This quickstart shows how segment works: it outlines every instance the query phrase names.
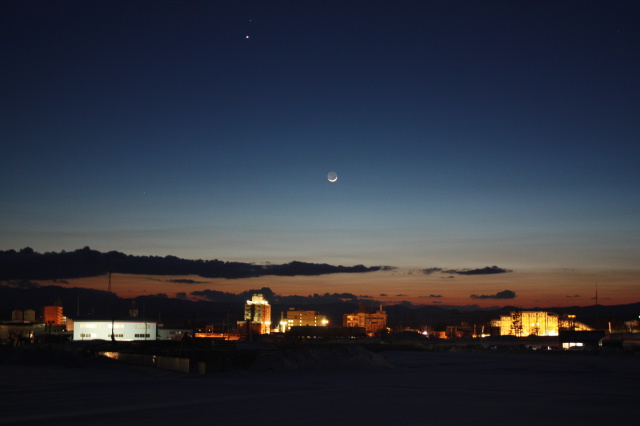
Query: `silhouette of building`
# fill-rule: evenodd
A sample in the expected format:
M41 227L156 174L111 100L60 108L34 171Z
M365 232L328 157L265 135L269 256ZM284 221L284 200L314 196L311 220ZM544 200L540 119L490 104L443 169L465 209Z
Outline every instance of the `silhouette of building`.
M294 308L290 308L286 313L282 312L279 326L281 332L286 332L291 329L291 327L327 327L329 323L325 315L319 315L317 311L296 310Z
M22 310L18 309L13 309L11 320L14 321L32 322L32 323L36 321L36 314L35 310L31 309Z
M562 349L579 350L588 349L592 350L598 348L602 339L606 338L606 333L603 331L576 331L568 329L566 330L561 330L559 334L559 341Z
M356 339L366 337L365 329L362 327L334 327L312 326L293 326L288 330L286 335L288 339L301 342L330 340L329 341Z
M379 311L374 311L363 306L362 306L352 314L343 314L343 327L361 327L365 329L367 335L371 335L375 334L385 329L387 324L387 314L380 305Z
M129 316L132 318L137 318L139 315L139 311L137 307L136 308L136 303L134 299L132 302L132 306L129 310Z
M178 341L182 340L191 333L192 333L192 329L182 328L173 328L157 327L157 340L167 340Z
M17 346L25 342L31 341L34 333L34 324L29 322L29 323L22 321L12 321L10 322L0 322L0 343L7 343L13 346Z
M460 325L450 325L446 326L445 337L449 339L467 337L476 337L477 333L477 327L463 321Z
M541 311L514 311L507 315L500 316L500 319L492 321L492 326L500 329L500 335L512 335L517 337L530 336L558 336L560 331L564 329L578 331L591 331L592 329L588 326L575 320L575 315L560 316L556 313Z
M238 321L238 328L241 334L253 333L264 334L269 334L271 330L271 307L262 294L253 294L251 300L246 301L244 312L244 321Z

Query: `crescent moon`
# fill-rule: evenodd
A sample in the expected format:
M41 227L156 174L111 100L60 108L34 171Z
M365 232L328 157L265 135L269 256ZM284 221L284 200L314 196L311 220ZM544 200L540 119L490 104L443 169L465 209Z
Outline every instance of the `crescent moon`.
M338 179L338 177L336 173L335 172L331 172L329 173L328 173L327 177L330 182L336 182Z

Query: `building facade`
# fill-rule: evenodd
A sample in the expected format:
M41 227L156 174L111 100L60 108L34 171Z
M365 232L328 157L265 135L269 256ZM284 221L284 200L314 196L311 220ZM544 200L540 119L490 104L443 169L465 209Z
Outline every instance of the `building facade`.
M291 327L327 327L329 322L325 315L320 315L315 311L295 310L295 308L290 308L286 313L286 317L284 311L282 314L279 326L280 332L286 332L291 329Z
M45 306L43 309L43 315L44 323L50 326L60 326L65 324L65 319L63 315L63 307L58 305L53 306Z
M592 329L586 325L575 320L575 315L560 316L556 313L541 311L515 311L507 315L501 316L499 320L494 320L491 325L500 329L500 335L511 335L519 337L534 336L558 336L561 329L569 329L577 331L590 331Z
M253 294L251 300L246 301L244 312L244 321L238 321L238 328L241 333L246 333L250 331L253 333L265 334L269 334L271 330L271 307L262 294Z
M74 320L73 341L94 340L112 340L113 334L113 340L120 341L136 341L157 340L157 323L153 321L135 320L92 320Z
M352 314L343 314L343 327L361 327L365 329L367 335L372 335L378 333L386 329L387 321L387 315L380 305L379 311L373 311L361 306L361 307Z
M13 309L11 320L13 321L36 322L36 314L35 310L31 309L22 310L18 309Z
M157 328L157 340L169 340L176 341L183 340L186 336L190 336L192 333L192 329L174 328Z

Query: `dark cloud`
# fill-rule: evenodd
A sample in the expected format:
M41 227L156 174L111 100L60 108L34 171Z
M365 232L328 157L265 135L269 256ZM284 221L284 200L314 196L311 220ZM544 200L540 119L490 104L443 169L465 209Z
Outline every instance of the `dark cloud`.
M189 294L199 299L202 299L214 302L231 302L240 303L244 300L243 296L236 294L207 289L207 290L198 291L194 291Z
M441 298L444 296L440 295L431 294L427 296L421 296L418 298Z
M12 280L5 283L9 287L25 289L32 289L40 287L40 284L37 283L29 280L24 279L22 280Z
M442 268L434 267L430 268L427 268L422 270L423 274L425 274L429 275L433 273L442 271Z
M258 293L262 294L270 303L291 304L318 304L341 303L352 303L357 304L360 300L366 298L371 300L371 296L359 296L349 293L335 293L331 294L327 293L323 295L316 294L307 296L291 295L293 296L283 296L276 294L268 287L250 290L237 294L212 290L193 291L189 294L198 299L216 302L244 303L244 301L251 299L252 295Z
M436 300L432 301L432 303L436 304L440 304L443 302L441 301L434 301Z
M471 295L470 298L475 299L513 299L516 297L516 293L510 290L506 290L499 292L494 295Z
M256 265L251 263L227 262L216 260L198 260L182 259L175 256L135 256L113 251L105 253L93 250L88 246L71 252L49 253L40 254L27 247L18 252L14 250L0 251L0 280L33 279L64 279L104 275L109 271L115 273L152 275L198 275L205 278L243 278L269 275L280 276L312 276L339 273L360 273L378 271L385 268L381 266L368 267L361 265L350 266L319 264L295 261L279 265Z
M379 295L381 297L385 297L389 295L387 294L383 293Z
M187 299L187 296L186 292L179 292L177 293L176 294L176 298L181 299Z
M478 275L495 274L511 272L513 271L505 269L497 266L490 266L492 267L487 266L487 267L475 269L454 269L443 271L443 272L451 274L468 275Z
M405 294L398 294L394 297L409 297Z
M355 304L359 303L359 297L350 293L334 293L332 294L326 293L322 295L317 294L306 296L276 296L276 302L284 304L318 304L341 303L351 303Z
M171 280L167 280L167 282L177 283L188 284L199 284L206 283L206 281L197 281L189 279L169 279Z

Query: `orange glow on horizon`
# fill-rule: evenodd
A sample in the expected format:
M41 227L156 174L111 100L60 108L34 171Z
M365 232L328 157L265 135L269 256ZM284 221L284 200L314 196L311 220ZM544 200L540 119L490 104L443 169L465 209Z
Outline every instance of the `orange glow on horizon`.
M459 306L476 305L483 307L512 305L522 307L587 306L595 304L595 283L598 283L599 303L605 305L627 304L640 301L640 270L614 271L569 270L521 271L500 274L478 275L424 274L419 270L396 270L357 274L339 274L285 277L272 276L238 279L206 278L194 275L184 276L157 276L122 274L112 274L112 291L122 298L132 298L143 295L165 294L173 298L179 293L186 293L188 297L193 291L212 290L236 294L249 290L267 287L277 294L283 296L295 295L306 296L316 294L351 293L361 298L379 301L386 305L406 301L416 305L454 305ZM78 287L107 290L107 275L96 277L69 279L65 287ZM491 297L505 290L516 292L516 298L502 299ZM62 285L54 281L39 281L43 285ZM474 299L471 295L480 296Z

